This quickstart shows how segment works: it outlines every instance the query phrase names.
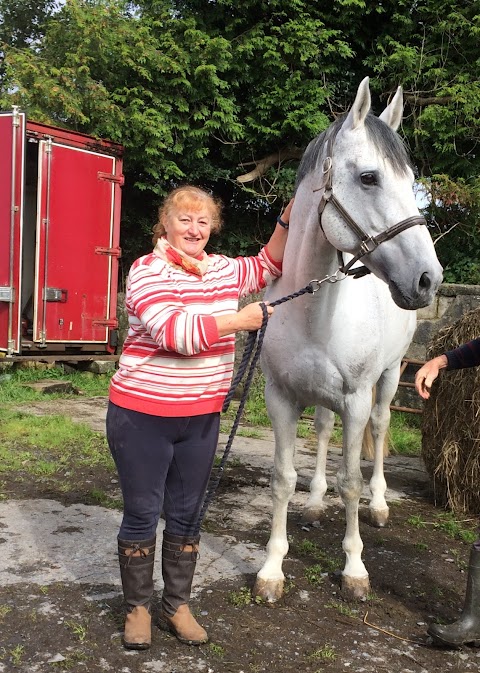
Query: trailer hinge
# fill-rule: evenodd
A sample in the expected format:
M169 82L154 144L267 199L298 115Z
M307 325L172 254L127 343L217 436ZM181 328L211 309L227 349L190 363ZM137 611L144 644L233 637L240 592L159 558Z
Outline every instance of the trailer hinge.
M10 303L14 303L15 299L15 291L13 287L7 286L0 286L0 301Z
M98 172L97 175L98 179L112 182L118 184L121 186L125 185L124 184L124 176L123 174L117 175L104 172Z
M122 252L120 247L116 247L110 248L106 247L96 246L95 249L95 254L104 255L108 255L110 256L119 258L120 257Z
M105 327L113 329L117 329L118 327L118 320L115 318L111 319L101 320L94 320L92 321L92 325L96 327Z

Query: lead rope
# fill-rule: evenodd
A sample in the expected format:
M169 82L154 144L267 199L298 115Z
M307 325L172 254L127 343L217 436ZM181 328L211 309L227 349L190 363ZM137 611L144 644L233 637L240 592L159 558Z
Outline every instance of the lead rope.
M218 466L213 467L204 501L195 526L194 535L198 535L207 510L214 497L221 478L242 416L261 350L268 321L268 315L266 306L262 301L260 305L263 313L263 322L259 330L249 332L241 362L223 404L222 413L228 409L235 392L245 373L248 369L243 392L223 455ZM313 280L301 290L269 303L270 306L274 307L307 293L314 294L323 282L335 282L339 280L338 272L321 280Z

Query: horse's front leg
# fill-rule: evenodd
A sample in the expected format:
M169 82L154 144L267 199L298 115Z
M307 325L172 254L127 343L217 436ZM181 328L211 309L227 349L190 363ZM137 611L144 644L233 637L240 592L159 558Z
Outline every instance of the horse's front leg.
M310 494L304 508L303 518L305 522L313 522L319 520L324 509L324 503L323 499L328 487L326 476L326 465L329 443L334 424L334 413L328 409L321 407L317 407L315 413L315 426L317 437L317 455L314 475L310 484Z
M376 396L371 415L371 423L374 447L374 460L373 473L369 483L372 496L369 504L370 518L373 525L377 527L383 527L387 525L389 516L389 509L385 497L387 486L384 474L384 466L385 444L390 422L390 405L398 386L399 374L399 365L384 371L376 386Z
M346 557L346 562L342 577L342 593L349 599L365 599L370 589L368 573L361 558L363 546L359 531L359 522L358 517L359 503L363 487L363 478L360 467L360 461L363 433L371 411L371 392L365 390L365 394L355 393L346 396L344 411L342 415L343 427L343 459L337 477L338 489L345 507L346 519L346 532L342 544Z
M275 450L274 465L271 481L272 500L273 508L271 533L267 547L267 558L262 568L258 573L253 594L269 602L275 602L283 595L284 575L282 569L283 560L288 551L287 530L287 518L288 504L295 491L297 476L294 466L295 443L297 422L302 409L282 398L271 383L266 388L266 402L268 411L273 427L275 439Z

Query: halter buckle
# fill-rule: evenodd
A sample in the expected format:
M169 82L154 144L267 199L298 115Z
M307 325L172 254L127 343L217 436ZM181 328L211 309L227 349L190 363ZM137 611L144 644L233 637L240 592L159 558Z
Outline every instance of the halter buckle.
M369 237L367 238L362 240L359 250L362 254L360 255L363 256L372 252L378 247L378 242L374 239L376 238Z

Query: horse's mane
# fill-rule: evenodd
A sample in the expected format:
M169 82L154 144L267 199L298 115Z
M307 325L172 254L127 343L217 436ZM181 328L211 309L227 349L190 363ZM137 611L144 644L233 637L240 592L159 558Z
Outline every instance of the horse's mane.
M401 137L385 123L370 112L365 119L365 125L367 133L377 152L387 157L395 172L400 175L405 175L407 168L412 166ZM309 143L302 158L298 169L295 188L297 188L307 175L316 170L323 156L323 150L327 139L332 134L336 134L346 119L345 114Z

